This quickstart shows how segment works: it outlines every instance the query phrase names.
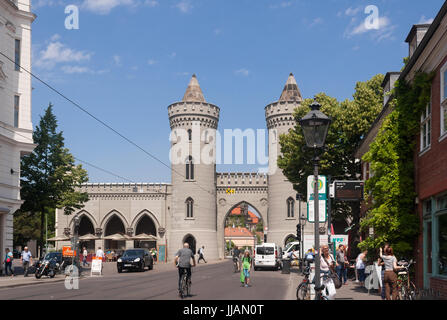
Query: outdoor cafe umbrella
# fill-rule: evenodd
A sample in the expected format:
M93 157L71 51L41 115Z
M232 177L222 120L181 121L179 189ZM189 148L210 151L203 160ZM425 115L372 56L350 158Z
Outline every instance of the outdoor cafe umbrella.
M81 241L98 240L100 239L96 236L92 234L87 234L82 236L80 236L79 239Z
M149 241L157 241L157 238L155 236L146 234L144 233L142 233L137 235L133 237L132 236L132 240Z
M71 239L65 235L60 235L47 239L49 241L68 241Z
M107 240L123 241L127 240L131 240L131 238L125 235L120 233L116 233L108 236L103 237L102 239Z

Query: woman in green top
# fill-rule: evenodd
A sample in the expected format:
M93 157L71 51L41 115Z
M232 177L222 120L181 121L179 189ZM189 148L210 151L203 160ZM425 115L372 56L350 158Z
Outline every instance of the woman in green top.
M240 278L240 279L242 286L248 287L250 282L250 270L252 267L252 259L251 259L249 250L245 250L244 256L243 256L241 261L242 267Z

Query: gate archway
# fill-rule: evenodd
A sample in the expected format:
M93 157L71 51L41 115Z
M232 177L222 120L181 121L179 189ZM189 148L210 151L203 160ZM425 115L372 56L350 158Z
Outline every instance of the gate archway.
M189 248L193 251L194 254L196 254L196 239L193 235L189 234L187 234L183 239L182 243L187 243L189 244Z
M79 226L79 236L82 236L88 234L94 234L95 232L94 226L93 223L90 218L86 215L82 215L80 219ZM94 251L95 249L95 240L89 240L87 241L82 241L81 244L81 248L85 247L89 251Z
M104 235L107 236L112 235L118 233L124 234L125 232L125 227L123 222L118 215L113 215L107 222L105 228ZM105 240L104 247L105 245L105 250L125 250L126 245L124 241L109 240Z
M135 228L135 235L138 235L144 233L150 235L156 236L157 233L156 226L153 220L146 214L144 214L138 221ZM157 241L145 241L135 240L133 245L137 248L157 248Z

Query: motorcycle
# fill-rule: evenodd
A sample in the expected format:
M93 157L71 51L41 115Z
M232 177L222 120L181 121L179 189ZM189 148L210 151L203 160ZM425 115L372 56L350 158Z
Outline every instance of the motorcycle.
M44 275L49 277L53 279L56 273L59 268L59 263L57 263L55 258L53 258L49 260L43 260L36 265L35 278L39 279Z

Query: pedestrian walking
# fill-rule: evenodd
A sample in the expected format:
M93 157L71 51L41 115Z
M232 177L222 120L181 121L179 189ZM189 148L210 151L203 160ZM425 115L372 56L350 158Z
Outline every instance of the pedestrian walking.
M245 250L244 255L241 260L242 268L240 278L241 286L243 287L247 287L251 286L250 283L250 271L253 265L252 258L251 258L249 250Z
M328 300L335 300L336 290L335 285L330 275L330 270L335 273L335 268L336 262L332 255L329 253L329 249L328 245L322 245L321 248L321 254L320 265L321 275L323 279L322 283L327 291L327 296Z
M336 271L340 281L343 281L343 284L347 284L347 269L349 265L349 263L347 263L347 260L345 248L343 244L340 244L338 249L336 253Z
M380 267L381 265L381 296L382 300L384 300L386 299L385 286L384 280L385 268L385 264L383 260L380 256L380 254L379 253L378 264ZM386 252L389 245L390 244L386 243L383 249L383 252Z
M24 247L24 250L21 255L21 261L24 271L24 277L27 277L28 275L30 264L32 264L32 255L28 248L29 247Z
M382 248L380 248L380 256L384 263L385 269L384 274L385 292L386 296L386 300L397 300L397 294L398 296L397 287L397 276L396 271L402 268L402 267L397 266L397 260L393 253L393 250L391 246L386 248L385 254L382 253ZM391 296L390 290L392 290L392 294Z
M206 263L208 262L204 259L203 253L204 255L204 246L200 247L202 248L199 248L198 252L199 256L197 263L198 265L201 259L202 260Z
M157 252L155 248L152 248L150 252L154 262L158 261L157 260Z
M11 273L11 277L15 276L14 275L14 273L12 269L13 257L12 251L11 253L8 247L7 249L6 247L5 252L5 275L8 276L8 268Z
M87 261L88 252L85 246L83 249L83 266L87 265L88 267L89 265Z
M104 258L105 256L104 251L100 248L102 247L98 247L98 250L96 252L96 257L99 257Z
M367 249L359 254L356 260L356 268L358 275L358 279L360 283L360 285L364 286L365 276L365 263L366 261Z

